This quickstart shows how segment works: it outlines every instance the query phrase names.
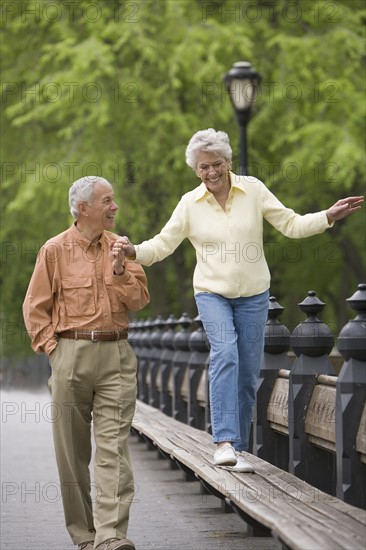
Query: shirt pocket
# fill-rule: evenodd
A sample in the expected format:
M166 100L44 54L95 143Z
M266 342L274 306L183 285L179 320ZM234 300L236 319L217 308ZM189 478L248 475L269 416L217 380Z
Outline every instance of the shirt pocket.
M94 314L96 310L94 294L91 277L75 277L73 278L66 278L61 280L61 283L67 316L76 317L86 316Z
M105 278L105 282L108 296L112 313L117 313L122 311L125 309L124 305L120 300L117 292L114 286L115 285L113 276L106 276Z

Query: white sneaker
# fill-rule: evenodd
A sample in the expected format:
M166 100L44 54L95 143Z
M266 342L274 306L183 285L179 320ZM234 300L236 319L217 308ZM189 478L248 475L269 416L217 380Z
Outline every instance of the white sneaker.
M231 467L230 466L230 471L241 473L254 473L254 469L252 465L244 458L244 456L237 452L236 453L236 457L237 461L235 465Z
M230 443L226 443L226 444L217 449L214 454L214 464L221 466L233 466L237 463L237 459L236 454L234 449Z

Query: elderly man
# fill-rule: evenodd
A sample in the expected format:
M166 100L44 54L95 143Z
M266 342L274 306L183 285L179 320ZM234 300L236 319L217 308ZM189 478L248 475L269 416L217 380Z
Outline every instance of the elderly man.
M70 228L45 243L39 253L23 306L24 318L34 351L48 354L52 372L50 383L53 406L53 435L67 529L74 543L82 550L134 550L134 543L126 538L130 506L134 488L127 441L136 401L136 359L127 341L128 329L128 311L139 311L149 302L146 277L141 266L126 257L117 235L111 232L118 207L115 202L112 185L103 178L90 176L79 179L71 187L69 193L70 209L75 221ZM92 419L96 446L94 476L94 519L92 505L89 465L91 458L91 427Z

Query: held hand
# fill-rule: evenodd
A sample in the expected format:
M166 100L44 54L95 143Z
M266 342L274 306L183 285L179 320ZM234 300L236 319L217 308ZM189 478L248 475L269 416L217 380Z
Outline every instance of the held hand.
M120 239L118 239L110 244L110 261L111 261L114 273L118 275L122 275L124 273L125 269L124 265L125 253L123 248L123 244Z
M125 256L128 258L135 259L136 255L136 251L134 246L133 245L126 236L124 236L120 239L123 244L123 248L125 253Z
M338 200L335 204L326 211L327 216L329 223L340 220L355 212L360 209L363 202L364 198L363 196L358 196L354 197L350 197L343 199Z

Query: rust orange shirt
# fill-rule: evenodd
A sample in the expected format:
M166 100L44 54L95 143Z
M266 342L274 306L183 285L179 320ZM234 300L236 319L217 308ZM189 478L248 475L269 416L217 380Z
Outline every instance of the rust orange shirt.
M93 243L82 236L74 224L71 228L47 241L39 251L34 270L23 305L23 313L26 327L32 341L32 347L37 353L46 352L49 356L57 344L57 333L67 330L119 330L128 328L128 310L137 311L145 307L149 301L146 275L138 262L125 261L125 271L123 275L115 275L109 257L109 244L119 236L105 230L97 243Z

